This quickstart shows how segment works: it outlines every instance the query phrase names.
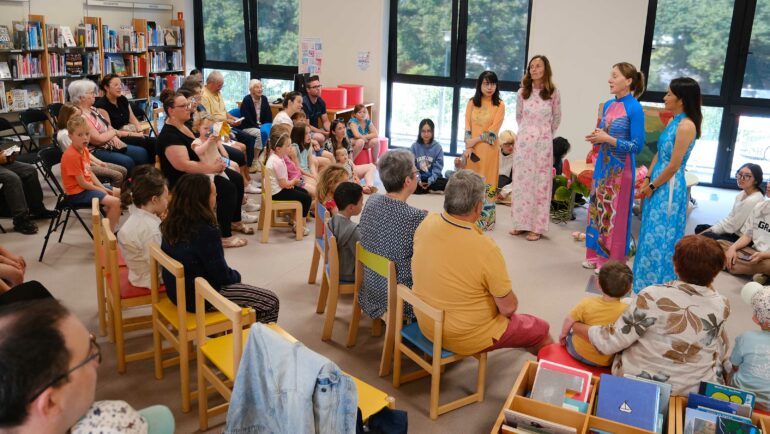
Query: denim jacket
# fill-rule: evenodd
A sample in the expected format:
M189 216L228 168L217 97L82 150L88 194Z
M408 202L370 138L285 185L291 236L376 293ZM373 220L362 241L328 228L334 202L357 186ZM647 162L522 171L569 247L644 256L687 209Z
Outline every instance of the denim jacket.
M354 381L328 359L308 349L300 342L293 343L261 324L256 322L251 328L237 375L227 416L225 434L278 433L356 433L357 391Z

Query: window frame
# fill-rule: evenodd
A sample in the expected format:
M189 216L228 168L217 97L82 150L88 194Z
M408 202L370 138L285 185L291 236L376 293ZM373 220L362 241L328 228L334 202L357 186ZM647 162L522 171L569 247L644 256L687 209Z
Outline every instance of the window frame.
M398 73L397 53L398 11L398 1L390 1L389 22L387 84L386 124L385 129L387 137L391 137L391 122L393 110L393 83L447 87L452 89L452 112L450 129L451 133L448 156L459 156L463 151L458 152L458 142L456 138L456 133L460 120L460 111L464 109L464 103L459 100L461 89L465 87L475 88L476 78L465 78L467 46L467 30L469 11L469 0L452 0L452 14L449 75L445 77L408 74ZM524 64L521 70L525 70L528 60L533 0L527 0L527 21L524 54ZM520 80L512 81L499 80L497 88L501 91L517 92L520 86Z
M738 125L741 115L749 115L770 117L770 99L741 97L741 90L744 79L757 2L763 0L745 0L734 2L728 42L726 49L722 81L719 95L702 95L702 102L704 106L721 107L723 111L713 177L711 180L700 180L699 185L738 189L731 169L738 131ZM641 66L641 70L649 77L657 8L659 0L649 0L647 14ZM643 102L661 102L665 92L653 91L646 91L639 100Z
M194 12L194 32L195 40L199 42L195 44L195 67L201 71L205 68L210 69L220 69L249 72L252 78L260 78L292 80L298 72L298 65L279 65L261 64L259 60L259 43L257 35L257 0L243 0L243 22L247 62L218 61L206 59L205 52L203 16L203 0L193 0Z

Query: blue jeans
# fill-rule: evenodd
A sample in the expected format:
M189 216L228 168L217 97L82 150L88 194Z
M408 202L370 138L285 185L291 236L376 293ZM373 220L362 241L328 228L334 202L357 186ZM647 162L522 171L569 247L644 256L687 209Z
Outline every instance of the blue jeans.
M605 367L607 366L598 365L584 358L577 353L572 342L573 337L573 333L571 331L566 338L566 349L569 354L576 360L586 365L594 367Z
M102 149L96 149L92 151L92 154L103 161L119 165L125 167L130 177L134 168L137 165L147 164L149 160L147 151L141 147L133 145L127 145L126 152L110 151Z
M93 190L85 190L81 192L74 195L66 195L67 202L71 205L81 205L90 206L93 198L97 198L99 202L107 195L103 191ZM105 186L109 190L113 189L109 186Z

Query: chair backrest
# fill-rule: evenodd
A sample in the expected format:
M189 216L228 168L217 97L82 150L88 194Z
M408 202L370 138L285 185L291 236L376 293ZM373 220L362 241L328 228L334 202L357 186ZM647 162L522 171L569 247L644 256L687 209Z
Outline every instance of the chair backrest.
M28 124L40 122L48 122L54 125L50 117L43 110L37 109L28 109L23 111L20 115L20 120L25 127Z
M51 103L53 104L49 104L47 109L49 113L53 119L57 119L60 111L63 104L61 103Z
M159 292L160 285L159 278L159 265L173 275L175 279L177 305L177 312L180 330L186 330L186 294L185 289L184 266L180 263L163 252L160 246L153 242L149 244L150 260L151 288L151 300L153 305L158 303L160 299Z
M397 278L395 263L385 257L366 250L359 240L356 244L355 279L355 288L359 291L363 284L364 274L364 266L381 276L387 280L387 314L390 319L394 318L394 309L396 304Z
M14 134L17 138L19 146L21 146L22 142L22 140L19 134L15 128L7 118L1 117L0 118L0 131L11 130L13 136Z
M240 307L220 294L203 277L196 277L195 282L196 329L198 345L202 345L206 339L206 328L205 324L206 312L205 303L207 302L217 310L226 316L232 325L233 372L237 374L242 354L243 313Z
M327 214L325 206L318 200L316 200L315 225L315 234L317 241L323 238L326 231L326 224L327 220L326 218Z
M329 269L329 278L331 282L339 282L339 255L336 237L329 231L325 231L323 238L324 238L324 263L328 265Z
M157 132L159 131L158 122L159 116L162 114L166 115L165 114L163 107L159 107L157 108L153 108L152 112L153 114L152 121L152 125L155 131Z
M109 218L103 218L100 227L101 232L100 237L100 257L106 260L104 266L107 273L110 277L108 290L114 300L120 300L120 284L117 240L114 233L110 228ZM96 239L95 233L93 238Z
M262 206L264 206L267 202L272 200L272 187L270 175L270 169L264 164L262 172Z
M241 111L239 106L238 108L234 108L229 111L228 113L233 116L237 118L241 117Z
M64 194L64 190L52 170L55 165L60 164L63 153L58 146L50 146L40 150L38 153L38 158L45 173L49 181L51 181L53 186L56 190L55 193L60 196Z
M433 327L434 332L432 337L425 336L433 343L433 354L441 354L442 346L442 338L444 315L444 311L433 307L418 297L411 289L404 285L398 283L397 288L396 319L396 325L403 324L403 314L404 302L410 303L416 313L418 312L434 322Z

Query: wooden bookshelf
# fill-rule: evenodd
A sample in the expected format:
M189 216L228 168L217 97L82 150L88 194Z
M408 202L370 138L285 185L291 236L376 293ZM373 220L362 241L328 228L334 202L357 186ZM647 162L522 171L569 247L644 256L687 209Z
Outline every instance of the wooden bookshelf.
M14 74L14 69L11 65L11 59L29 59L38 64L40 72L31 76L24 73L26 61L15 65L16 75L9 78L0 79L3 93L2 97L6 104L7 108L2 114L13 113L19 113L26 108L21 108L17 110L13 109L11 102L7 97L7 93L31 84L39 86L42 94L42 107L38 105L34 106L29 106L29 99L27 99L27 108L45 108L50 102L50 81L49 77L45 19L42 15L28 15L26 23L37 23L40 28L40 43L43 47L34 47L6 49L0 50L0 61L8 64L10 72ZM12 44L14 41L14 27L12 23L8 26Z

